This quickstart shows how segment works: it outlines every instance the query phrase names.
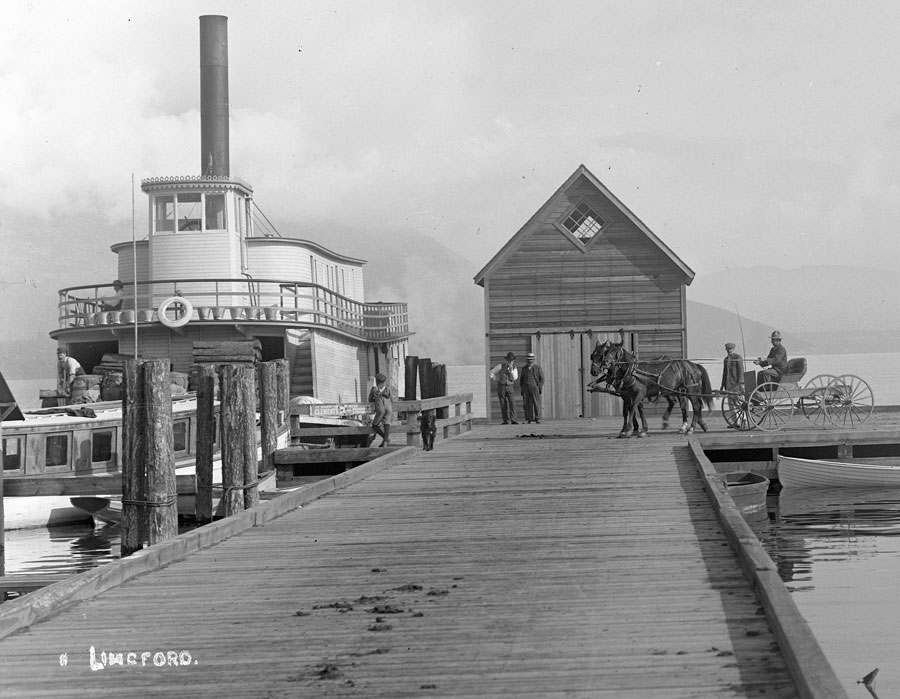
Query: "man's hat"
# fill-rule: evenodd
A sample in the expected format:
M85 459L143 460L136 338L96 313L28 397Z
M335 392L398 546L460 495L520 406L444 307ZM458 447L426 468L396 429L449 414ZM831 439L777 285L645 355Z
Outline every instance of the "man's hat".
M771 335L771 339L776 339L780 340L781 338L781 334L778 330L774 330Z
M386 382L387 378L384 374L380 373L376 373L375 378L376 382L381 383Z
M526 354L526 359L535 359L535 354L531 352L530 352Z
M729 351L735 349L736 345L730 342L725 344L725 349Z
M59 347L56 349L57 354L65 354L66 352L65 348Z
M516 359L516 357L514 353L512 352L508 352L506 355L506 359L511 361Z

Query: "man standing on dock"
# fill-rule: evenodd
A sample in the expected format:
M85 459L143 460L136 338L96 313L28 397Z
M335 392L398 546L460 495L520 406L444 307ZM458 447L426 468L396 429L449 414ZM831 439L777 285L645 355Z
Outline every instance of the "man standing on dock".
M392 406L390 389L387 385L387 377L379 372L375 377L375 385L370 389L369 402L374 408L374 418L372 424L373 431L383 439L379 447L389 447L390 433L390 424L392 417Z
M494 367L490 373L490 379L498 382L497 394L500 404L503 424L518 424L513 389L514 384L518 377L518 370L514 363L516 358L514 352L507 352L506 361Z
M730 342L725 344L726 355L723 365L723 374L720 389L726 392L744 394L743 380L743 358L735 351L736 345Z
M520 387L523 400L523 407L527 423L540 423L542 404L542 390L544 382L544 375L541 367L536 362L535 353L529 352L526 356L526 364L521 371L520 382Z

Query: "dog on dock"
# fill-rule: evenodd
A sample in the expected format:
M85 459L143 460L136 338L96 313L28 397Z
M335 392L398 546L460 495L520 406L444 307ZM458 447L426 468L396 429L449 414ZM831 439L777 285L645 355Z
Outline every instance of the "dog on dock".
M436 423L435 425L436 415L434 409L423 410L420 420L420 429L422 440L423 449L429 451L433 449L435 434L436 436Z

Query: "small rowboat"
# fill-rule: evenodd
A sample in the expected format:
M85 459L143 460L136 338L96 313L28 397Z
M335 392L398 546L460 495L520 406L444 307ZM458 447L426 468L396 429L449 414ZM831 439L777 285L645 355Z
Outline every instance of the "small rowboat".
M778 463L778 478L783 488L816 487L900 487L900 466L840 462L804 459L795 457L780 456Z
M732 498L740 513L746 518L754 519L767 516L766 503L766 496L769 486L769 479L756 473L743 471L724 474L724 480L727 491Z

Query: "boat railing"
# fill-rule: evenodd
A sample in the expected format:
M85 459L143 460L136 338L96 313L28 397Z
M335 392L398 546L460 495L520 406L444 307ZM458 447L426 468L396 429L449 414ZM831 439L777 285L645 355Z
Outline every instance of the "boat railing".
M213 323L271 323L332 328L342 333L363 339L384 341L409 335L407 303L365 303L347 297L319 284L285 280L244 278L196 279L192 278L159 280L127 284L117 297L111 284L86 285L62 289L59 293L58 318L59 329L160 323L159 310L162 304L173 297L181 297L188 301L191 314L188 322Z

